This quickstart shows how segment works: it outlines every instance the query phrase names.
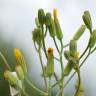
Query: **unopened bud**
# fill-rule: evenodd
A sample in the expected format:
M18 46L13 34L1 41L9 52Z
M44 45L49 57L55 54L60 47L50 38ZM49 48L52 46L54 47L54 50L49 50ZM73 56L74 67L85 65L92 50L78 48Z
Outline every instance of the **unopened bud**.
M72 70L73 66L72 63L71 65L69 61L64 70L64 71L63 75L66 76L68 76Z
M22 80L24 79L24 73L22 67L19 65L17 65L15 69L18 77L21 81Z
M42 41L41 43L42 39L42 32L40 28L35 28L32 33L33 37L33 41L36 42L40 47L42 45Z
M4 77L7 81L8 79L8 81L12 86L16 86L17 84L17 78L12 74L13 73L8 70L7 69L4 73Z
M63 34L58 20L57 15L57 10L55 9L53 10L54 22L56 31L56 35L59 40L61 40L63 38Z
M53 73L54 75L54 59L53 52L53 48L48 48L48 55L47 68L47 75L50 77Z
M69 50L70 48L70 55L74 57L76 52L77 52L77 44L75 40L71 40L70 43Z
M78 40L83 34L85 32L86 26L85 25L81 25L80 27L73 38L74 40Z
M56 30L55 29L54 21L52 20L51 19L51 23L48 27L50 36L53 37L55 37Z
M91 17L89 11L85 11L82 17L85 24L89 30L92 30L92 22Z
M25 75L27 72L27 67L24 57L21 52L18 48L16 48L12 51L14 51L14 53L16 60L19 65L21 65L21 66L23 70Z
M52 20L51 15L50 13L46 13L45 22L46 26L49 26L51 23L51 18Z
M39 9L38 12L38 18L39 22L41 25L45 23L45 14L43 9Z

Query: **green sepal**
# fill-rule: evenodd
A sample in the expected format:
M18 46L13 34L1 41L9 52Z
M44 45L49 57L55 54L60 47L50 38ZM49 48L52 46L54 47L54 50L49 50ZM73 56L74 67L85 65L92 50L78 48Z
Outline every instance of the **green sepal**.
M58 20L57 18L54 18L54 22L56 31L56 35L59 40L61 40L63 38L63 34Z
M81 25L79 29L77 31L74 37L73 38L74 40L78 40L83 34L85 32L86 26L85 25Z
M24 78L24 73L22 67L19 65L18 64L15 68L16 72L17 75L20 80L23 80Z
M35 28L32 33L33 37L33 41L36 42L41 48L42 42L41 43L42 40L42 32L41 28Z
M72 70L73 66L70 61L69 61L64 70L63 76L68 76Z
M51 23L48 27L50 36L53 37L55 37L56 33L56 31L53 19L51 19Z
M38 12L38 19L40 24L43 25L45 22L45 14L43 9L39 9Z
M85 11L82 17L85 24L89 30L92 30L92 22L91 17L89 11Z
M48 26L51 24L51 18L52 20L51 15L48 11L48 13L46 13L45 20L45 25Z
M70 54L73 58L74 57L77 51L77 45L76 40L72 40L71 39L69 48L70 52Z
M53 75L54 73L54 60L53 56L48 58L47 67L47 76L49 77Z
M71 56L70 57L70 52L67 50L65 50L64 53L65 58L68 60L70 60Z
M96 28L95 31L94 29L90 38L89 48L90 46L90 48L94 47L94 46L96 43Z

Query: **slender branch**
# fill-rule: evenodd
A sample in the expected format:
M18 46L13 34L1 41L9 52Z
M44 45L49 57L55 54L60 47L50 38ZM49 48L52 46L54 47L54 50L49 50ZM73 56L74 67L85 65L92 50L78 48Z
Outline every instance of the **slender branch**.
M63 48L63 44L62 40L60 40L61 46L60 57L61 69L61 79L63 76L64 66L63 65L62 58ZM63 87L63 82L64 78L63 77L61 84L62 82L62 85L60 89L61 89L60 95L63 96L64 96Z
M86 48L82 54L79 59L80 59L84 56L87 51L89 47L89 42Z
M76 70L78 77L78 86L74 96L77 96L79 92L80 88L81 80L80 73L80 69L77 67L79 67L76 63L76 67L77 71Z
M59 53L60 53L59 50L58 46L56 42L55 37L53 37L53 40L55 45L58 52Z
M56 57L54 55L54 59L58 61L59 62L61 61Z
M49 95L45 92L41 90L35 86L26 78L25 77L26 82L35 90L41 94L42 95L47 96Z
M62 47L65 48L69 46L69 44L67 44Z
M96 46L91 52L91 54L96 50Z
M39 49L39 53L38 51L39 55L40 61L43 73L44 77L44 80L46 88L47 90L47 83L45 75L44 68L41 55L41 51Z
M44 33L43 24L42 27L42 40L44 51L46 58L47 59L48 58L47 54L46 49L44 38Z
M10 71L11 69L11 68L8 63L6 59L0 50L0 56L4 62L6 66Z

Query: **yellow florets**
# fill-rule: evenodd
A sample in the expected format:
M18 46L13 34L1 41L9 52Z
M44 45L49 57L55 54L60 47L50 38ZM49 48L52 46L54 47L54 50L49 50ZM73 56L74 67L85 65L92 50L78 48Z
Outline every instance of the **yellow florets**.
M53 14L54 18L57 18L57 9L55 7L53 10Z
M17 48L14 49L14 54L16 59L20 59L22 56L22 55L21 51Z

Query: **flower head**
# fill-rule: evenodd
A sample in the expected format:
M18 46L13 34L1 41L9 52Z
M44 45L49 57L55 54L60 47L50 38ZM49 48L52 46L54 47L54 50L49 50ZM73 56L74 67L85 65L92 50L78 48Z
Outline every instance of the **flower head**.
M17 48L14 49L14 54L16 59L20 59L22 56L22 55L21 51Z
M48 57L54 56L53 55L53 48L49 47L47 51L48 53Z

